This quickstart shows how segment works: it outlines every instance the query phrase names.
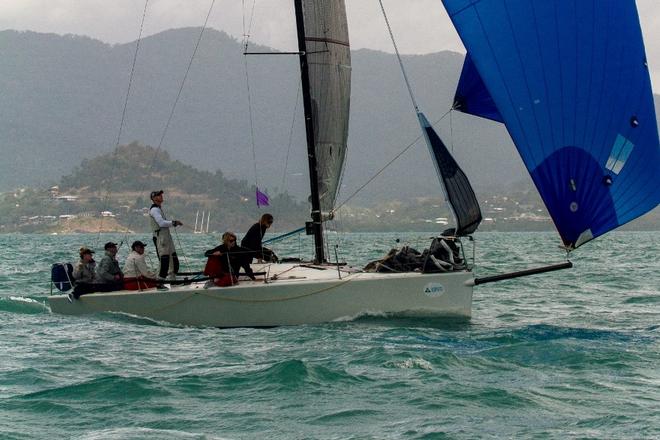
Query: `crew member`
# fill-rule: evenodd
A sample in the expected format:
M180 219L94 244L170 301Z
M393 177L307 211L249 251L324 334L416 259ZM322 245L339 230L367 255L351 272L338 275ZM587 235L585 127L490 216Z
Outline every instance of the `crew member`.
M112 242L109 242L104 245L105 253L97 268L96 273L99 282L106 285L106 289L103 291L121 290L123 286L123 275L116 257L118 251L117 244Z
M95 285L98 281L95 270L96 264L95 260L93 258L94 251L86 247L82 247L79 252L80 260L73 270L73 277L75 281L75 286L73 292L69 294L70 302L73 298L78 299L81 295L95 291Z
M222 244L205 252L205 256L209 258L204 272L207 276L211 277L216 285L223 287L237 284L240 267L244 269L245 274L253 280L256 280L250 265L251 258L246 250L236 245L236 235L231 232L225 232L222 237Z
M131 246L131 251L126 259L124 266L124 289L129 290L138 290L158 286L154 279L158 276L154 272L150 271L145 260L145 250L146 244L140 241L135 241Z
M277 262L278 258L273 251L262 246L262 239L266 232L266 230L272 226L274 219L272 214L266 213L261 216L260 221L251 226L241 242L241 247L248 250L252 251L251 256L257 259L260 264L262 261L271 262Z
M174 279L179 270L179 261L170 231L170 227L174 227L183 225L183 223L177 220L167 220L162 209L163 197L163 190L151 192L150 197L153 203L149 211L151 222L151 226L153 233L153 238L160 264L159 278L164 279Z

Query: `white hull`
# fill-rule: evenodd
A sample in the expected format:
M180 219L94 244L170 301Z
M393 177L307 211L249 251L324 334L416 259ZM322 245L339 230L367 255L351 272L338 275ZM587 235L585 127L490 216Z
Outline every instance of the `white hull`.
M401 316L440 317L460 317L469 318L471 314L473 273L465 271L433 274L407 273L386 274L343 271L340 279L335 267L320 269L289 264L278 264L262 268L270 271L268 284L261 280L240 282L237 286L204 288L204 282L165 290L125 291L89 294L70 302L66 295L49 296L49 304L54 313L78 315L100 312L120 312L180 325L223 327L262 327L288 325L311 324L348 319L367 314L395 314ZM254 265L255 272L261 270L260 266Z

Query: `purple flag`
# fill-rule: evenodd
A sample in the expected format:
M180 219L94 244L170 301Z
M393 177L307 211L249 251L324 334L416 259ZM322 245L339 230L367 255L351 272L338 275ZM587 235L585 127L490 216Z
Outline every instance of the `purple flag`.
M257 205L258 207L263 206L269 206L269 200L268 196L257 188L256 191L256 199Z

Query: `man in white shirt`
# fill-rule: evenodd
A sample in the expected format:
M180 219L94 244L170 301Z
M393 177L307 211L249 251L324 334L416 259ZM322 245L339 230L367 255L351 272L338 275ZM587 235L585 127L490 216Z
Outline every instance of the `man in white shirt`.
M151 279L155 279L157 275L154 272L150 271L146 263L144 253L146 244L140 241L135 241L130 248L132 249L125 261L125 265L123 271L125 278L132 278L143 277Z
M131 247L132 250L129 254L125 262L124 271L124 290L141 290L155 287L159 287L159 283L154 280L158 277L154 272L150 271L146 263L144 254L146 244L140 241L135 241Z
M171 221L167 220L162 209L163 197L163 190L151 192L150 197L153 203L149 212L153 234L153 239L160 262L159 278L164 279L174 279L179 270L179 262L173 240L170 231L170 227L182 226L182 222L175 220Z

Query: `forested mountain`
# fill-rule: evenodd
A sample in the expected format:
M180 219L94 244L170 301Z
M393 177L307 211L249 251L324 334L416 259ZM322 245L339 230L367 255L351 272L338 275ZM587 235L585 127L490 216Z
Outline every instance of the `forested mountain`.
M189 28L168 31L146 38L141 43L120 142L159 145L173 158L196 168L270 188L272 193L285 191L303 201L309 193L302 112L298 94L299 80L297 57L248 56L246 73L242 44L221 31L206 30L167 133L163 131L201 29ZM136 44L109 45L87 37L7 31L0 32L0 152L0 191L26 186L54 184L84 159L111 152L116 144ZM353 74L348 158L339 198L340 202L416 139L417 143L351 201L362 206L426 196L441 197L441 192L406 91L395 56L365 49L353 52ZM473 182L480 199L513 183L520 190L532 184L502 125L454 112L435 125ZM459 53L446 52L403 57L420 105L432 122L438 121L450 107L463 58ZM252 46L251 51L269 51L266 47ZM163 186L176 185L163 175ZM248 107L247 83L248 77L251 93ZM255 131L252 139L250 119Z
M22 186L55 182L83 159L113 150L117 137L136 44L109 45L86 37L8 31L0 32L0 88L3 98L0 102L0 143L5 160L0 163L0 191ZM247 58L255 138L251 138L246 76L241 44L222 32L207 29L162 146L172 157L192 166L211 171L220 170L227 176L283 189L303 200L308 193L305 147L301 105L297 100L299 81L297 57L256 56ZM353 52L353 78L348 161L341 192L345 197L419 136L419 129L394 55L367 50ZM168 31L146 38L141 43L120 144L134 141L158 146L200 30L191 28ZM455 114L451 131L448 116L438 127L453 145L457 156L479 188L510 183L524 177L519 159L515 156L503 128L493 123ZM462 60L461 54L445 52L404 58L421 105L433 122L439 119L450 106ZM363 203L441 193L425 146L420 141L360 195ZM251 51L265 51L269 48L254 46Z

